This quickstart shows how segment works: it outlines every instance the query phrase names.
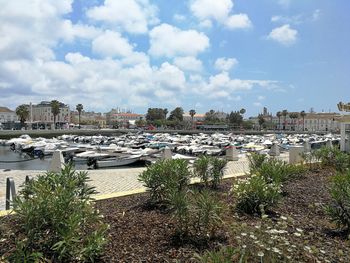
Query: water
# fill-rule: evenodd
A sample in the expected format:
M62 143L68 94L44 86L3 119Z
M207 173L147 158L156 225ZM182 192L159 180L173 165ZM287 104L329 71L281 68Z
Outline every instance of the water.
M13 170L47 170L50 164L52 156L47 156L43 159L37 159L31 160L33 158L24 153L20 153L12 151L9 146L0 146L0 170L8 169ZM137 168L146 166L144 162L138 162L127 166L104 168L102 169L123 169L127 167L130 168ZM82 163L75 163L74 166L76 170L87 170L91 169L86 164ZM10 164L6 162L11 161ZM11 162L15 160L17 162Z
M29 160L33 158L29 156L28 155L23 153L21 154L17 152L12 151L8 146L0 146L0 170L8 169L15 170L46 170L50 167L49 166L51 159L51 157L46 157L43 159L39 159ZM77 164L76 163L75 168L80 170L89 168L86 165L82 164ZM17 161L13 163L6 163L9 161Z

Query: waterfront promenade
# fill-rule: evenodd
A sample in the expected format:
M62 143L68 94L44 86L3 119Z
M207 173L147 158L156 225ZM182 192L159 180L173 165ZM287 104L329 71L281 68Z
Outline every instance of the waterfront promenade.
M90 184L96 187L96 189L100 195L105 195L125 192L130 191L142 191L144 188L141 182L138 181L138 175L147 168L141 167L143 168L125 168L117 169L95 170L88 170L88 173L91 180ZM16 189L18 192L19 186L23 184L27 175L35 177L37 175L46 171L30 171L14 170L8 171L0 170L0 211L5 209L6 179L7 177L11 177L15 180ZM224 176L227 178L232 177L239 176L249 171L249 164L246 157L242 157L239 161L230 161L227 165ZM288 153L279 156L282 160L288 161Z

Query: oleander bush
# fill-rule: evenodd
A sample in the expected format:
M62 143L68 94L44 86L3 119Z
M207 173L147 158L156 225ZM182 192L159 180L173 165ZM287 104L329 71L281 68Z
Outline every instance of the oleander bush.
M216 157L213 157L211 160L211 172L210 170L212 187L216 189L221 182L224 175L224 172L226 168L227 160L225 159L220 159Z
M249 161L250 173L255 173L255 171L261 167L264 162L268 160L268 156L264 154L254 153L250 153L252 154L247 155L248 161Z
M350 230L350 170L346 173L336 175L332 178L331 183L330 194L332 198L331 202L326 209L327 213L329 214L331 218L338 226L344 228L349 234Z
M193 165L193 170L194 176L199 177L201 181L202 182L206 185L204 186L209 186L210 177L210 173L211 157L204 155L202 155L196 159Z
M266 182L280 184L292 178L299 176L304 173L306 168L302 165L295 165L289 164L284 161L276 159L269 159L261 164L261 166L255 170L255 173L261 176L265 179Z
M194 228L197 235L206 237L210 237L214 236L221 223L222 223L221 216L223 209L222 205L215 196L215 195L207 190L200 192L194 192L193 195L193 206L192 204L193 217L192 219Z
M12 226L15 236L16 249L10 252L8 259L13 262L93 262L101 252L106 241L105 237L108 226L103 223L98 211L94 207L91 195L97 192L87 184L89 175L85 172L76 172L68 165L59 173L48 172L43 175L39 175L37 179L31 181L23 187L15 199L13 205L15 214L12 215L15 225Z
M180 236L186 236L189 234L190 228L191 206L189 199L189 191L187 190L178 191L172 190L169 194L169 198L170 210L171 208L173 218L176 220L176 233Z
M213 194L207 190L202 191L188 191L172 192L170 202L170 206L174 219L176 220L177 234L182 237L187 236L191 236L194 238L205 239L213 237L222 222L221 215L223 208L221 204Z
M190 181L191 174L188 168L188 161L179 159L175 160L169 159L171 160L161 160L147 167L147 169L139 175L139 181L141 181L145 187L149 190L150 196L152 202L161 203L165 203L169 202L170 195L174 192L179 192L187 188Z
M227 161L226 159L222 159L215 157L213 157L205 156L204 155L197 158L193 165L193 170L194 176L199 177L201 181L207 187L211 184L212 189L213 188L217 188L221 181L223 177Z
M195 254L194 258L195 262L204 263L223 263L242 262L246 262L246 260L244 260L244 253L239 249L231 247L223 247L216 251L208 251L202 255L196 254Z
M267 210L272 206L277 203L281 196L281 185L273 182L269 183L261 176L253 174L249 177L245 179L238 179L231 189L231 193L237 198L237 202L236 207L239 211L250 214L260 214Z
M341 151L340 150L339 148L335 147L331 148L327 147L323 147L314 151L312 155L316 161L320 161L322 166L329 166L334 168L338 171L340 172L344 172L350 168L350 155Z

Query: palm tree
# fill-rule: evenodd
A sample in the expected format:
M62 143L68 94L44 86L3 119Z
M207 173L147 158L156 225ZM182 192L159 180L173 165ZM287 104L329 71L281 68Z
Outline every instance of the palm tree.
M19 106L16 109L16 114L19 118L20 119L21 127L24 127L25 121L28 119L29 115L29 110L27 105L23 104Z
M279 122L278 128L280 131L281 125L280 126L281 122L280 120L282 115L282 112L278 111L276 114L277 118L278 116Z
M243 115L247 112L246 111L243 107L240 111L240 114Z
M258 116L258 120L260 129L260 131L262 126L265 122L265 120L263 114L259 114Z
M293 112L289 114L289 115L292 120L293 126L293 130L295 130L295 118L296 120L299 116L299 113L297 112Z
M303 121L303 132L305 130L304 126L305 128L305 119L306 113L304 110L300 112L300 116L302 117Z
M78 115L79 129L81 128L80 123L81 117L81 113L83 109L83 105L81 104L77 104L76 107L77 112L78 110Z
M193 109L192 108L189 112L190 115L192 120L192 129L194 125L194 116L196 113L197 112Z
M56 118L57 116L60 112L60 102L56 100L52 100L50 104L51 106L51 111L53 115L54 119L54 127L56 130Z
M283 130L287 129L286 128L286 118L288 114L288 111L287 110L283 110L282 112L282 116L284 116L284 119Z

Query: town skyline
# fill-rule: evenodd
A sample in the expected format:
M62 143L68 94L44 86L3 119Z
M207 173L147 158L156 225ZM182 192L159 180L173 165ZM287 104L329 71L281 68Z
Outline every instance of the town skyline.
M248 116L256 116L265 105L273 113L285 109L297 112L303 110L308 111L312 107L317 112L337 112L336 104L341 100L347 101L349 77L346 70L350 67L350 33L346 25L350 22L347 13L350 3L343 0L335 2L324 1L308 2L285 0L240 1L226 0L215 1L195 0L170 2L162 0L137 0L119 1L101 0L88 2L77 0L23 2L19 0L0 1L3 8L0 12L0 35L3 40L0 46L0 105L15 109L17 105L30 102L49 101L53 98L66 103L73 109L77 103L82 103L87 111L106 112L115 106L132 109L136 112L146 112L148 108L158 107L171 109L180 106L187 110L194 109L198 112L204 113L211 109L228 112L245 108Z

